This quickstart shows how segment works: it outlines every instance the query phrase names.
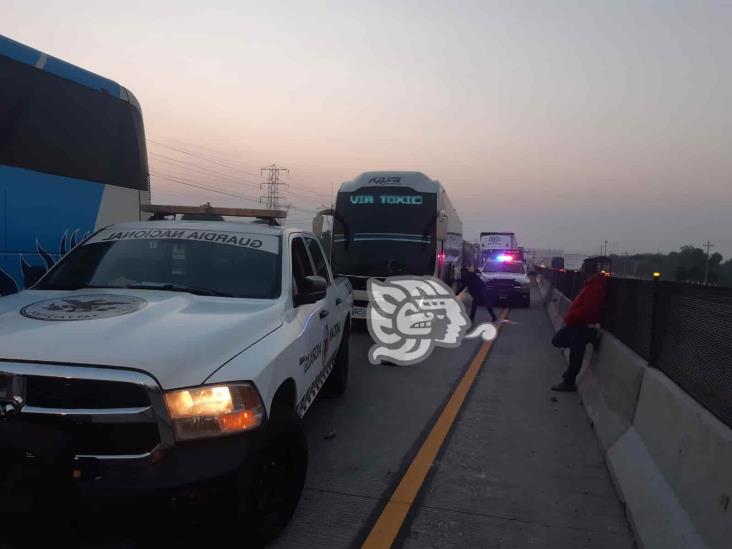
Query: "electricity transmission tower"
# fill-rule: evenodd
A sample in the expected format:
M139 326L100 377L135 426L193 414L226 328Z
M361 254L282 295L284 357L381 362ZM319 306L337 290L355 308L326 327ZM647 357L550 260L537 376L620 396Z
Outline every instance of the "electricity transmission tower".
M705 243L706 249L705 271L704 274L704 284L706 285L708 281L709 262L710 258L710 248L714 247L714 244L713 244L708 240L706 244Z
M261 169L261 174L267 176L266 181L260 184L260 189L265 187L266 193L260 197L260 203L264 203L267 209L274 210L289 209L289 205L285 206L280 201L286 197L281 195L279 189L281 185L288 186L287 183L283 183L280 179L280 173L288 175L290 170L278 167L274 164Z

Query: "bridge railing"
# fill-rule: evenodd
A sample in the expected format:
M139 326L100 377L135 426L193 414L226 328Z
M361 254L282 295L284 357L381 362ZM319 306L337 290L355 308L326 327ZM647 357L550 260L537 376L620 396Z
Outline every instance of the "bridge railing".
M659 369L696 400L732 428L732 288L701 286L677 282L630 279L612 276L609 280L602 322L602 326L652 366ZM580 292L581 284L578 273L544 268L536 269L553 287L571 300Z

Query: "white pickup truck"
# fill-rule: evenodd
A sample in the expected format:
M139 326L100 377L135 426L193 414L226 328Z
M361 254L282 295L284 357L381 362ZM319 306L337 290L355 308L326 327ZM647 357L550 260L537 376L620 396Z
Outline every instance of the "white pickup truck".
M522 307L530 307L530 279L525 265L511 256L506 255L498 259L486 261L479 274L492 301L497 304L506 301L511 301Z
M340 395L347 386L351 302L351 286L346 279L334 280L318 240L310 233L254 222L160 220L114 225L97 232L60 260L34 287L0 300L0 456L15 456L0 474L47 467L71 486L81 500L152 494L179 498L212 488L226 493L229 506L250 542L269 540L287 523L299 500L307 466L307 446L299 420L321 390ZM26 483L8 481L24 477L21 473L0 477L0 489L32 493L42 501L43 492Z

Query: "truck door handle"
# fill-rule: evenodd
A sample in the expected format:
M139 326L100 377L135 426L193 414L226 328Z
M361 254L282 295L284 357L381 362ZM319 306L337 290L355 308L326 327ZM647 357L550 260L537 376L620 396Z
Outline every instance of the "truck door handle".
M340 305L342 303L342 299L337 297L335 301L336 305Z
M321 310L318 317L322 319L327 317L329 313L330 312L324 309L322 310Z

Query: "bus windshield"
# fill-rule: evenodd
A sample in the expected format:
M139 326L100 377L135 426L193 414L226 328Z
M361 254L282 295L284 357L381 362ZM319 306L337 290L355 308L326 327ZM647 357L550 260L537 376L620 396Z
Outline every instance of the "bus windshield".
M436 195L432 193L420 193L404 187L366 187L356 191L338 193L333 236L333 266L336 273L344 275L369 276L390 276L403 274L432 275L435 268L435 246L437 215Z

